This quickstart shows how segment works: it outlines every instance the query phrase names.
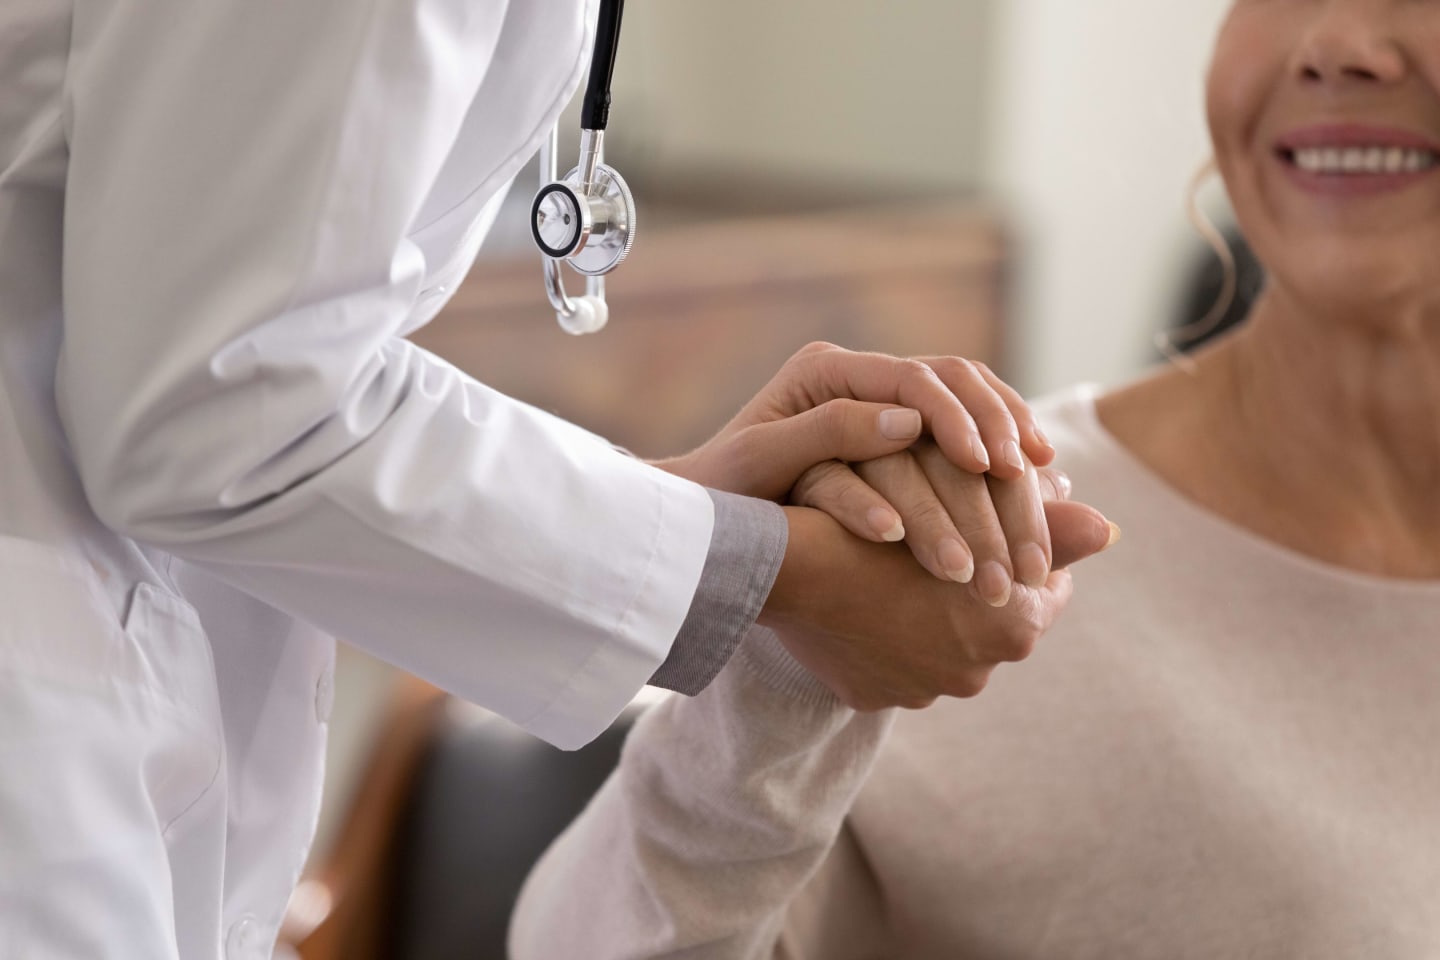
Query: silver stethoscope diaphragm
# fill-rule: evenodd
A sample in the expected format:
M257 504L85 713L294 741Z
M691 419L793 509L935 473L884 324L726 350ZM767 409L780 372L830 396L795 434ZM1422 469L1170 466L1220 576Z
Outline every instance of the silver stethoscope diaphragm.
M608 123L611 84L624 0L601 0L589 80L582 109L580 163L562 178L557 175L558 123L542 146L540 157L540 187L531 207L531 233L544 259L546 292L562 328L572 334L593 333L604 327L608 319L603 276L618 267L633 246L637 210L631 192L621 175L603 162L604 131ZM559 268L562 261L586 278L586 293L580 297L568 296Z

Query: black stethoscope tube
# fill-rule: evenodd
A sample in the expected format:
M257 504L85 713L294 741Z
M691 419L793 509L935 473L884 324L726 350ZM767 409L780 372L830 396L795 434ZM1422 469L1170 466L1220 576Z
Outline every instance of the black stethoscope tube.
M606 129L611 99L610 88L617 55L624 0L600 0L600 5L589 79L582 106L581 123L582 129L602 131Z

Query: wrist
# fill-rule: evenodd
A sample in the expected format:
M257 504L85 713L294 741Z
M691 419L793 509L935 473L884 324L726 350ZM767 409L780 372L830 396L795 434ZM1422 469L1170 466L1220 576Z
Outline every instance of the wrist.
M806 579L815 572L807 568L810 563L810 546L816 511L809 508L786 506L781 509L787 525L786 545L777 574L756 621L759 625L775 630L782 630L787 626L801 625L805 622L803 596Z

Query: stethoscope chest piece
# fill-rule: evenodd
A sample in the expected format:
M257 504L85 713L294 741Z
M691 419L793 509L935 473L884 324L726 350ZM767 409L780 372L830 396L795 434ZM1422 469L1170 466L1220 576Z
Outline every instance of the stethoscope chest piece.
M532 234L541 251L550 258L565 261L581 275L601 276L615 269L623 261L633 245L636 209L632 194L623 178L615 169L599 162L587 186L583 183L581 167L576 167L563 179L546 184L536 195L532 205Z

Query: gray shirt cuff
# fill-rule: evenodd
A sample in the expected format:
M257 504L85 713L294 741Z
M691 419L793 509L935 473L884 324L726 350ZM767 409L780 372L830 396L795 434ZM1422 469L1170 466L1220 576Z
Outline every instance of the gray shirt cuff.
M650 679L650 684L693 697L704 689L725 666L757 618L777 576L788 540L788 525L781 507L771 502L708 489L714 503L715 515L711 544L692 603L669 654Z

